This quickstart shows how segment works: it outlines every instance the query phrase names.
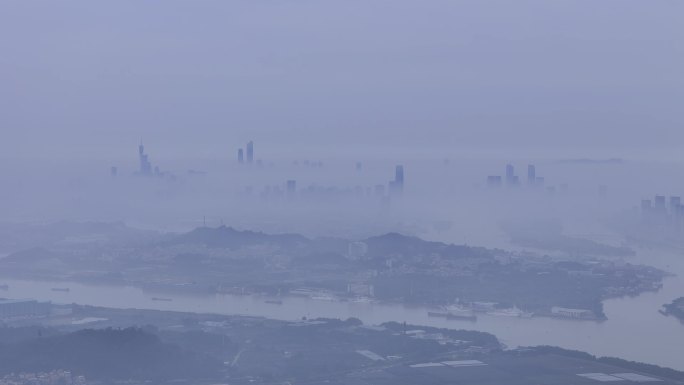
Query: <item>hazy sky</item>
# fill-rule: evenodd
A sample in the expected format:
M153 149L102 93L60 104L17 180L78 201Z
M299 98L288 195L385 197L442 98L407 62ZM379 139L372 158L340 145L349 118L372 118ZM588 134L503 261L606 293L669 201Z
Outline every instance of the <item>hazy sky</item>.
M0 152L5 157L44 155L50 157L130 156L140 136L162 156L216 156L252 138L266 148L281 144L287 149L312 144L318 148L385 147L455 149L472 148L563 149L610 148L612 155L642 151L677 153L684 138L684 2L677 0L653 1L612 0L534 1L385 0L81 1L46 1L4 0L0 3Z

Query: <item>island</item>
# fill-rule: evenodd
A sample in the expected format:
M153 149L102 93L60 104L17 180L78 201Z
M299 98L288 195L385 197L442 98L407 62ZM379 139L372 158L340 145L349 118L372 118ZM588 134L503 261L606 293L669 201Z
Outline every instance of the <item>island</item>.
M684 324L684 297L680 297L667 304L663 305L663 308L659 311L663 314L669 316L673 316L678 319Z
M666 273L654 268L594 257L572 258L429 241L396 232L362 239L320 238L313 239L297 234L269 234L226 227L201 227L185 233L164 234L133 229L121 224L70 225L55 224L48 227L24 230L41 234L26 238L45 240L37 247L20 248L20 237L1 236L18 249L0 260L0 276L25 279L132 285L141 287L153 294L154 298L165 298L173 291L268 296L276 303L282 296L303 296L319 300L348 301L375 301L417 305L432 309L431 314L472 317L471 313L485 313L498 316L543 316L590 320L605 320L602 303L605 299L659 290Z

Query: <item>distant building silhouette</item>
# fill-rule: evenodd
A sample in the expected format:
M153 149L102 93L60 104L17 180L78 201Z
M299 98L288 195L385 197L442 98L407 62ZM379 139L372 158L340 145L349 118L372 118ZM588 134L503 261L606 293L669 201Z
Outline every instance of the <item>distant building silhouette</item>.
M652 209L652 201L647 199L642 199L641 202L641 208L643 212L650 212Z
M488 176L487 179L487 185L490 187L494 188L501 187L502 183L502 177L500 176Z
M237 156L238 164L244 164L244 152L242 148L241 147L238 151Z
M654 205L654 209L659 213L665 213L666 211L666 197L661 195L657 195L655 196Z
M139 149L139 173L142 175L147 176L151 176L152 174L152 166L148 158L148 156L144 151L144 146L142 142L141 140L141 142L138 149Z
M681 204L681 197L679 196L670 196L669 203L669 204L671 210L676 211L679 207Z
M390 193L394 195L402 195L404 188L404 169L403 165L397 165L395 168L395 176L394 180L389 183L390 189Z
M531 164L529 166L528 164L527 175L527 179L528 185L535 185L537 181L536 180L536 169L535 165Z
M112 166L110 170L110 174L112 177L116 177L118 174L118 168L116 166Z
M294 180L288 180L286 183L286 193L288 197L293 197L296 193L296 181Z
M515 170L513 165L511 164L507 164L506 167L506 183L509 185L517 185L518 183L518 178L515 174Z
M254 161L254 145L253 141L249 141L246 146L246 154L247 162L248 164L252 164Z

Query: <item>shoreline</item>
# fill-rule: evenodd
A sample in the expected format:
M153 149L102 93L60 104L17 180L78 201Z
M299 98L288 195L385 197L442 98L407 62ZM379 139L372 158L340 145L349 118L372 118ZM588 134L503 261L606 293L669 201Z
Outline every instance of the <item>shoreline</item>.
M186 297L197 296L209 296L226 295L240 297L247 297L266 300L275 298L280 299L304 298L313 301L343 303L365 303L386 306L401 306L407 308L424 310L426 314L436 307L440 307L463 304L445 303L424 303L388 300L379 299L371 297L346 295L322 289L313 288L312 295L286 293L274 295L266 292L246 291L241 292L226 290L220 290L211 286L192 286L195 284L173 284L145 283L137 281L127 281L116 279L103 280L95 279L74 279L55 277L14 276L10 277L0 274L0 285L4 286L3 280L34 281L48 283L73 283L86 286L107 287L134 287L152 295L162 295L166 296L176 294ZM530 315L515 316L506 314L497 314L514 308L494 307L479 310L472 304L463 306L465 310L469 310L479 315L487 315L502 318L518 318L522 319L539 318L585 322L601 323L609 319L605 314L596 314L592 317L585 318L557 315L552 314L552 308L546 311L524 312ZM626 294L617 296L603 297L601 304L608 300L627 298L634 298L646 293L657 292L662 286L662 282L658 289L642 291L636 294ZM0 298L2 293L7 290L0 290ZM499 302L492 301L493 305Z

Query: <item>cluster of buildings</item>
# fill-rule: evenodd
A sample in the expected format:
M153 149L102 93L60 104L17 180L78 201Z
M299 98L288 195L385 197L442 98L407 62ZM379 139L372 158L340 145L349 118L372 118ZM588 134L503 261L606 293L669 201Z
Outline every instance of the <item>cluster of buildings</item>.
M396 165L394 177L387 185L383 184L378 184L374 186L362 186L358 185L354 187L344 188L333 186L324 186L310 185L304 188L298 189L298 185L297 181L293 179L285 181L284 185L265 185L259 193L259 197L264 200L284 198L293 199L296 197L307 200L325 200L333 198L349 197L386 199L394 197L399 197L403 194L404 188L404 169L403 165ZM245 191L246 195L251 195L253 192L251 187L247 187Z
M254 163L254 145L253 141L249 141L246 145L246 150L242 148L238 148L237 157L238 164L242 165L246 163L250 165ZM244 156L246 151L246 157Z
M0 378L0 385L86 385L88 384L84 376L75 376L70 371L60 370L54 370L54 371L42 373L24 373L8 375Z
M519 176L515 174L515 167L511 164L506 164L505 176L495 175L491 175L487 177L487 184L491 187L501 187L504 183L508 186L517 186L521 184ZM536 165L530 164L527 168L527 179L526 181L528 186L544 186L544 177L537 176L536 169Z
M170 173L161 171L159 166L154 166L150 160L149 155L145 152L145 148L141 140L138 149L138 169L136 173L137 176L151 177L155 176L160 177L174 177ZM261 166L261 161L254 158L254 141L249 141L246 145L245 149L242 148L238 149L237 156L238 164L242 165L246 164L250 165L254 163ZM118 174L118 167L112 166L110 170L110 175L115 178ZM198 173L191 170L190 173Z
M175 178L171 173L162 171L160 170L159 166L154 166L150 160L149 155L145 151L144 145L141 141L138 147L138 169L134 175L146 177L169 177L175 180ZM118 166L111 166L110 170L110 174L113 178L118 176Z
M505 170L505 175L491 175L487 177L487 186L493 189L501 188L504 185L511 188L515 188L521 186L523 184L530 188L544 190L548 194L553 196L556 192L556 186L545 186L545 178L537 175L537 170L535 164L529 164L527 167L527 175L524 183L521 181L521 177L516 175L515 168L512 164L507 164ZM568 184L563 183L558 186L560 193L568 193ZM599 187L599 196L605 197L607 191L607 187L603 185Z
M642 221L649 225L655 225L670 226L676 229L680 229L684 228L684 207L680 196L673 196L667 197L663 195L656 195L653 200L644 198L641 202L641 209Z
M551 308L551 315L556 317L563 318L594 320L596 316L591 310L583 309L578 309L568 308L555 306Z
M144 146L142 140L138 147L139 159L139 170L137 174L141 176L150 177L169 177L172 179L176 179L173 175L167 172L164 172L160 170L159 166L153 166L149 159L149 157L145 152Z
M302 199L317 199L322 200L353 197L354 198L364 197L385 200L392 198L397 198L403 195L405 182L404 172L404 165L395 165L394 178L387 183L367 186L340 187L311 185L304 188L299 188L297 180L293 179L286 180L284 184L266 185L259 191L254 191L253 186L245 186L243 193L249 196L256 192L260 198L265 200L300 197ZM176 175L163 171L152 163L144 145L141 141L138 147L138 167L134 175L145 177L162 177L172 180L176 180ZM237 164L241 166L263 166L263 162L255 157L255 142L251 140L242 147L237 149ZM301 166L317 168L323 167L324 162L305 160L293 162L295 166ZM109 173L113 177L117 177L119 173L118 167L112 166ZM362 162L356 162L356 171L360 171L364 168ZM188 169L188 174L203 174L205 173Z
M31 299L0 299L0 319L11 319L47 316L51 311L51 303L47 302L41 302Z
M145 148L141 140L138 149L138 170L135 174L139 176L148 177L169 177L174 179L174 176L170 173L161 171L158 166L153 166L149 158L149 154L145 153ZM118 176L118 167L112 166L110 170L110 174L113 178Z

